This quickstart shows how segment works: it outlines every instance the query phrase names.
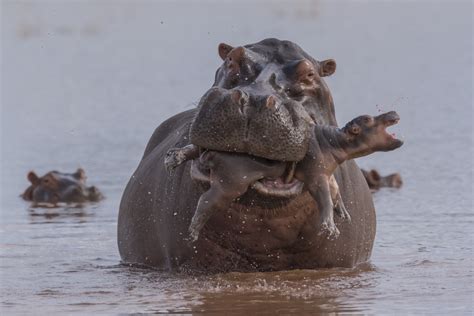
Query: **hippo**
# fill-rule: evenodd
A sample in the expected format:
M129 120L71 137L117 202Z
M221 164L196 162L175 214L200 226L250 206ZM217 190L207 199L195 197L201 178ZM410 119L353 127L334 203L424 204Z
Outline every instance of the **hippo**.
M373 169L368 171L361 168L361 170L366 180L371 191L375 192L384 187L390 188L394 188L399 189L403 184L402 176L398 173L393 173L386 176L382 176L377 170Z
M168 149L194 144L202 148L238 154L246 154L289 164L298 163L308 151L312 125L337 126L333 98L323 78L332 75L337 67L334 59L316 60L293 42L271 38L252 44L235 47L228 44L219 44L217 51L223 62L216 72L214 83L201 99L197 107L177 114L161 123L152 134L137 168L134 172L124 190L119 208L117 234L118 247L122 262L172 271L196 273L214 273L234 271L272 271L294 269L312 269L334 267L353 267L370 259L376 228L376 218L372 197L366 181L353 159L344 162L333 172L343 201L352 219L351 223L335 218L340 234L337 239L331 240L319 234L312 224L320 222L321 210L307 190L293 190L302 184L296 178L287 184L282 178L272 182L262 180L264 191L251 187L223 211L216 212L208 219L196 242L189 243L188 230L201 195L209 189L209 181L196 181L191 178L191 166L200 160L195 160L184 163L169 174L163 162ZM228 104L228 95L232 96L233 102Z
M75 173L63 173L56 171L51 171L39 178L34 171L30 171L27 175L27 179L32 183L24 192L21 196L25 201L31 201L35 204L40 205L45 205L56 206L59 202L70 203L97 202L104 198L102 194L95 186L86 187L86 176L85 171L80 167Z
M374 117L367 115L360 116L347 123L342 129L332 126L315 126L310 143L308 152L305 157L297 166L293 163L284 182L290 182L293 176L302 182L318 205L321 210L320 224L315 226L315 230L319 227L322 233L327 233L329 238L338 238L339 232L333 221L333 210L342 218L350 220L350 216L344 205L336 182L333 176L333 172L340 164L349 159L365 156L377 151L391 151L401 146L404 142L387 133L386 128L397 123L399 119L398 114L393 111ZM200 164L209 168L210 188L200 198L189 229L193 241L198 240L199 232L215 211L225 209L234 200L246 192L250 185L263 187L262 183L257 181L265 178L272 179L282 178L288 166L283 162L263 159L247 155L233 155L227 152L212 152L207 151L200 157ZM189 145L183 148L173 148L168 151L165 158L165 164L168 169L173 169L186 160L197 158L201 152L198 146Z

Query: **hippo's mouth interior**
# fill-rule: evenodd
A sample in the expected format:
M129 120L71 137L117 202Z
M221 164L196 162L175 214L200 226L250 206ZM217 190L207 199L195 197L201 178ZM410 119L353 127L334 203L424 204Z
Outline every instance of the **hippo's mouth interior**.
M296 163L289 162L283 175L277 178L264 178L256 181L248 187L264 195L287 198L290 198L298 195L303 191L304 183L295 178L294 174L296 167ZM210 183L210 169L204 167L199 163L199 159L197 159L192 161L191 170L191 177L196 180L208 183Z
M388 139L393 140L398 140L395 133L391 133L388 131L387 130L388 127L395 125L400 121L399 117L395 117L391 118L388 118L383 121L383 127L382 129Z
M304 185L303 183L294 177L296 167L296 163L287 163L287 167L284 174L276 179L268 178L264 178L253 183L251 187L260 193L265 195L269 195L283 197L290 197L295 196L301 193Z

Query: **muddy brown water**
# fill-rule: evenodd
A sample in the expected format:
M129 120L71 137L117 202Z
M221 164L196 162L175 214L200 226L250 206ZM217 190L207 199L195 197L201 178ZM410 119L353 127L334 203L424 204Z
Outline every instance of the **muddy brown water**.
M0 260L1 314L130 313L134 312L179 313L201 312L261 314L315 312L410 313L469 314L473 312L472 108L472 2L466 2L276 2L204 3L131 1L103 2L24 2L2 1L2 118ZM318 59L335 58L338 64L337 74L327 79L335 100L338 120L341 124L360 114L376 114L380 111L397 110L402 119L399 125L391 129L405 140L405 146L391 154L378 153L357 161L365 168L377 167L382 173L400 171L406 184L399 190L382 190L374 195L378 219L377 235L371 261L353 269L302 270L267 273L233 273L203 277L190 277L120 265L116 242L116 221L119 201L126 182L137 165L149 137L156 126L169 116L192 107L211 84L219 61L216 47L221 40L235 45L258 41L268 36L293 40ZM108 199L94 205L53 209L33 209L18 197L27 184L25 176L30 168L42 173L52 169L68 172L80 166L86 170L89 182L102 189Z

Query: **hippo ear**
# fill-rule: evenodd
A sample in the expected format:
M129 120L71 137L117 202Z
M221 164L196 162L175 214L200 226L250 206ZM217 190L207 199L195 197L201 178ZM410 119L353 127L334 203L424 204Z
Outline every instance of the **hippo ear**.
M30 171L27 175L27 179L33 184L38 184L39 180L39 178L34 171Z
M82 168L78 168L76 172L73 175L76 179L81 180L87 179L86 178L85 172Z
M370 170L369 174L372 179L378 182L379 181L381 180L381 177L379 173L374 169Z
M358 125L354 125L350 127L349 132L354 135L358 135L360 132L360 127Z
M229 45L224 43L220 43L218 47L218 53L222 60L225 60L230 51L234 48L233 47Z
M320 66L319 71L319 75L322 77L329 76L333 74L335 72L336 68L336 63L334 59L327 59L329 60L320 61L319 64Z

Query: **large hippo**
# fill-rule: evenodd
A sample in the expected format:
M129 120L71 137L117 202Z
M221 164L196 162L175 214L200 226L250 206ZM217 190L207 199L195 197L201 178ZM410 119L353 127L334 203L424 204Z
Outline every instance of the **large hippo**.
M311 124L337 126L332 96L323 78L335 73L336 65L334 60L317 61L292 42L273 39L267 39L257 43L236 47L225 44L218 45L218 52L223 61L216 73L214 85L204 95L198 107L178 114L163 122L153 133L138 167L132 176L122 196L118 221L118 247L123 261L165 269L185 271L219 272L234 271L270 271L274 270L333 267L352 267L370 258L376 230L375 212L370 191L362 173L353 160L345 161L334 173L345 205L352 217L351 223L336 219L340 235L338 239L331 240L320 234L313 224L319 222L320 213L317 204L305 189L294 194L280 194L286 190L292 190L298 183L279 181L278 187L269 186L262 190L251 188L224 211L215 212L201 231L199 239L193 243L189 240L188 229L200 196L210 187L206 181L193 181L190 175L191 161L168 173L163 162L167 151L173 147L182 147L193 143L203 148L254 155L271 160L285 161L290 164L300 160L306 153L309 141ZM238 106L226 102L230 97Z

